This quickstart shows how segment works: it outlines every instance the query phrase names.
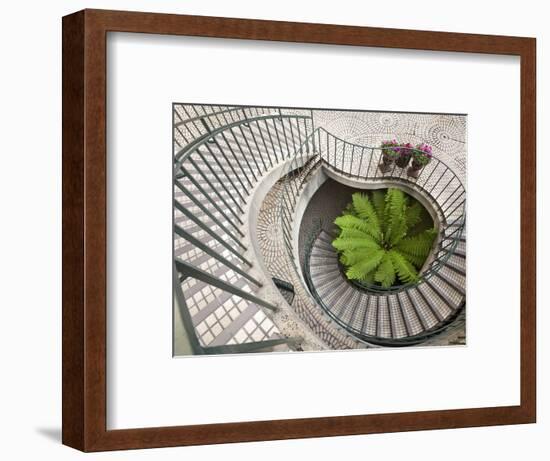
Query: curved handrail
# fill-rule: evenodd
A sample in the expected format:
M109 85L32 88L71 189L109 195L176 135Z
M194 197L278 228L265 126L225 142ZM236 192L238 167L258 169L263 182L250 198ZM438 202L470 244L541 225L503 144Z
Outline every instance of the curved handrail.
M361 289L368 291L379 293L397 293L408 289L417 285L422 281L427 280L437 273L441 267L443 267L453 254L460 240L464 226L463 224L459 227L457 227L458 233L456 238L453 239L451 243L444 246L439 243L438 248L432 249L432 253L437 253L444 252L443 256L438 256L429 264L427 268L422 271L421 276L416 282L411 282L406 284L396 285L388 288L384 288L378 285L368 283L357 280L350 280L351 283ZM462 219L461 217L457 219Z
M368 149L381 151L387 148L379 146L376 147L358 144L356 143L352 143L331 133L323 127L318 127L315 131L321 132L322 131L329 135L332 138L340 142L353 147L354 145L358 149ZM432 161L436 160L443 165L452 172L452 169L442 160L433 156ZM408 150L418 152L423 152L420 150L413 147L411 148L407 148ZM462 182L459 177L455 175L456 179L460 182L463 187ZM317 134L319 141L318 140L320 146L320 134Z
M194 140L175 154L176 165L175 168L175 173L179 170L184 161L195 151L211 139L218 135L235 127L246 125L252 122L264 120L281 119L312 119L308 116L277 114L272 114L270 115L264 115L240 120L213 130L201 136Z
M174 127L180 127L201 119L204 118L218 117L220 115L225 116L225 114L230 114L242 112L246 109L249 109L249 106L231 106L230 108L212 112L206 112L203 114L198 114L194 116L178 122L174 123ZM267 109L264 107L258 107L261 109ZM245 114L244 114L246 119L246 112Z
M310 235L306 242L304 250L304 263L303 270L305 281L309 291L315 300L327 315L337 323L341 327L365 343L393 347L408 346L421 343L434 336L448 329L460 315L463 311L465 306L464 300L461 305L451 316L435 325L429 329L414 335L401 338L387 338L370 335L353 327L347 323L343 321L331 311L317 291L310 274L310 260L314 243L323 230L321 223ZM346 279L343 279L344 283L350 282ZM380 296L384 294L374 294L374 296Z
M174 158L174 186L184 193L194 206L198 206L206 217L220 228L223 235L214 234L206 222L199 219L175 202L175 207L189 219L199 229L208 234L241 262L250 266L250 262L240 254L242 248L245 252L248 248L242 244L238 235L243 235L239 226L244 224L239 215L245 211L239 202L244 202L244 197L250 193L250 187L258 180L256 173L260 175L275 164L284 160L295 152L296 148L305 136L309 139L309 135L299 132L303 128L307 134L311 132L311 116L286 114L278 112L239 120L210 131L195 139L179 151ZM243 138L250 153L255 152L259 158L249 159L241 146L237 147L241 154L236 156L224 135L237 127L245 126L249 128L256 125L260 127L260 122L275 119L282 122L286 120L297 121L287 125L283 123L280 128L275 128L273 139L270 132L268 141L263 143L263 151L254 135L249 139ZM200 241L174 223L174 232L213 258L241 275L240 269L235 271L235 265L225 255L215 254L205 245L200 245ZM191 185L200 192L211 206L212 212L203 204L180 182L179 177L188 179ZM216 157L208 144L219 136L221 144L226 145L231 154L224 154L218 143L221 154L220 160ZM204 154L207 150L211 157L213 167L206 162L205 167L199 169L198 160L205 162ZM207 186L202 185L188 172L189 168L195 168ZM207 175L212 175L226 192L224 196L214 185ZM247 280L258 286L262 285L256 278L248 276ZM275 150L276 145L274 139L278 141L279 155ZM199 158L193 160L193 155L196 151ZM199 150L203 146L207 147L204 153ZM227 178L227 185L220 180ZM299 122L304 119L303 127ZM236 142L235 133L231 134ZM220 216L216 219L216 211Z
M453 254L455 249L459 242L464 227L456 227L459 231L458 238L453 240L451 244L451 248L447 249L448 245L442 248L431 250L437 253L444 251L444 255L436 258L429 264L428 268L421 272L421 276L418 281L405 284L396 285L388 288L384 288L378 285L365 283L359 280L351 280L346 277L342 266L340 262L339 263L343 278L348 282L360 290L371 293L386 294L395 294L414 287L423 281L429 280L433 275L437 274L439 270L448 260ZM304 258L309 257L304 250ZM315 230L311 233L311 234L315 234ZM438 261L437 265L433 264Z
M465 225L465 197L456 207L454 202L465 194L464 186L460 179L444 161L437 158L432 158L433 165L430 173L422 184L419 180L420 176L415 181L402 177L405 167L396 178L394 174L396 167L395 162L389 174L379 174L379 168L383 147L376 147L364 146L348 142L333 135L323 128L317 128L317 144L322 151L323 140L319 132L323 131L326 135L326 141L325 145L327 150L326 160L321 150L320 156L323 162L328 168L338 173L363 180L376 181L398 181L406 184L413 189L418 189L438 210L448 228L452 226L457 228L450 234L445 235L437 242L437 246L433 248L431 254L436 256L421 273L418 281L385 289L373 284L359 283L368 291L384 293L391 292L395 293L406 290L431 277L439 271L453 254L460 241ZM454 181L458 183L450 196L451 198L458 189L459 193L453 201L449 203L449 208L454 206L448 216L437 201L440 194L434 199L431 194L435 186L428 190L424 188L440 165L444 165L441 171L436 186L446 174L450 173L450 178L447 182L447 186ZM371 156L368 160L367 173L371 170L373 152L380 151L374 163L374 176L362 176L358 174L353 174L351 167L354 159L346 162L344 158L347 150L346 146L351 147L351 157L355 153L355 149L361 149L361 157L358 161L359 167L357 173L361 173L361 167L365 162L363 156L366 149L371 151ZM337 146L331 157L330 147L332 142L328 139L334 140L336 147L338 142L342 143L341 164L350 163L350 171L345 171L336 165L338 158ZM462 207L461 214L450 223L446 223L446 218L454 213L458 207ZM419 151L411 147L412 151Z
M282 226L283 242L289 256L289 260L293 265L296 271L299 272L299 263L298 266L292 253L292 231L294 206L296 205L298 196L297 191L293 189L288 181L279 196L280 207L279 205L279 219ZM293 159L284 172L282 178L287 177L301 167L305 165L304 154L304 146L306 149L306 156L313 158L317 155L315 141L314 143L315 136L318 130L314 130L296 151ZM291 205L287 208L287 199L290 201ZM312 150L308 149L312 143Z
M292 252L292 234L291 229L293 224L292 214L298 199L299 190L303 185L310 170L310 165L316 165L317 163L307 163L313 158L318 158L327 167L341 174L354 176L353 171L354 162L363 162L358 157L352 158L356 149L362 149L362 151L370 149L371 155L369 161L378 158L377 165L382 149L374 147L362 146L345 141L331 134L323 128L314 129L312 126L312 117L309 115L283 114L279 111L278 113L264 114L252 117L247 117L219 127L215 128L203 122L203 130L194 130L201 135L195 138L184 147L177 152L174 159L174 176L178 179L178 174L185 175L189 169L186 162L189 160L189 167L198 168L193 159L192 155L195 151L202 158L200 147L205 146L211 153L209 144L216 141L217 138L220 142L224 134L234 128L243 126L248 127L254 122L260 128L260 122L270 120L294 119L297 123L286 125L288 130L293 128L298 129L298 143L294 138L294 134L291 133L292 139L291 143L292 149L281 150L280 160L290 160L286 169L286 173L281 177L291 176L297 174L298 168L308 165L307 169L303 175L298 186L291 181L287 181L282 191L280 200L283 200L279 210L282 222L284 244L290 255L290 260L294 266L298 271L297 262ZM205 197L212 205L218 211L227 219L229 224L239 233L238 223L242 223L239 219L238 212L243 210L239 205L239 198L243 203L247 190L242 181L246 182L250 185L257 180L253 170L248 163L247 157L238 161L236 157L233 164L227 158L222 169L217 159L212 157L213 162L216 162L222 171L218 170L214 163L214 170L206 164L208 171L205 172L210 176L215 176L228 194L224 194L225 198L220 195L219 198L223 203L220 208L216 202L218 201L216 189L210 184L208 177L204 176L205 181L211 190ZM341 143L343 147L340 159L343 165L347 155L351 155L349 159L349 172L345 169L339 169L336 162L331 163L329 156L329 146L323 149L323 141L321 138L321 133L326 133L330 138L332 142ZM448 243L449 236L445 236L438 244L437 254L440 256L433 261L429 267L431 269L435 260L440 260L445 256L449 257L458 243L457 238L451 239L451 244L443 245L443 241ZM367 170L367 176L362 179L375 180L398 180L403 179L398 176L394 177L391 175L377 175L377 167L375 167L375 175L369 178L368 174L371 164ZM431 161L445 166L444 170L449 171L454 175L451 181L457 180L463 189L462 183L458 177L452 172L445 163L438 159ZM226 188L232 189L229 184L233 180L240 182L242 194L233 185L234 191L237 195L233 196ZM457 228L450 236L456 233L459 237L463 230L464 222L459 222ZM299 120L304 120L305 135L300 135ZM223 178L227 177L228 183L225 185L218 180L217 173ZM204 122L202 118L208 119L208 117L216 114L211 113L195 119ZM361 178L361 166L360 164L356 177ZM408 181L408 183L415 184L419 189L418 181ZM335 149L334 154L335 161L339 152ZM240 167L242 182L237 173ZM456 206L458 207L463 206L464 200ZM286 141L288 133L282 133ZM256 164L259 175L264 174L259 172L260 167ZM263 150L267 155L268 160L270 152ZM262 150L258 146L258 152L260 152L260 160ZM204 227L204 223L197 223L200 227ZM275 161L280 161L277 157L275 153ZM464 218L464 212L458 218ZM229 205L225 200L235 205ZM281 128L284 132L284 123ZM434 166L432 173L437 169ZM251 162L257 160L250 158ZM351 149L351 154L346 151ZM434 204L438 203L434 198ZM453 215L454 209L449 215ZM271 140L274 146L275 141ZM197 188L200 186L194 183ZM430 272L425 271L427 275ZM264 164L264 172L266 171ZM452 203L454 205L455 198ZM290 203L289 207L286 205Z
M267 114L275 112L275 108L257 106L253 107L233 106L220 106L188 104L180 103L182 104L174 104L173 109L174 118L173 122L174 136L174 142L179 148L183 147L210 130L236 121Z
M193 135L198 133L198 137L188 136L189 141L173 158L174 175L173 187L185 195L186 202L202 211L199 217L183 206L178 206L176 196L173 197L175 208L192 224L190 229L184 228L173 222L174 234L186 241L188 247L200 250L200 262L215 261L216 267L221 265L239 277L223 277L226 273L195 265L194 259L187 262L179 259L175 251L174 286L176 290L184 277L190 277L224 292L272 310L278 309L272 303L247 288L253 284L260 288L264 283L240 267L252 265L245 256L246 249L238 235L244 236L242 230L245 198L249 196L254 185L272 168L276 167L294 155L297 147L313 132L311 116L299 114L286 114L279 112L244 118L213 129L213 123L208 123L208 114L198 118L202 124L202 130L194 130ZM224 247L224 253L220 252L196 236L195 232L208 234L208 240ZM204 198L204 202L194 197L197 190ZM278 343L287 343L289 338L273 340ZM271 119L282 123L267 123ZM212 226L218 226L218 232L214 231Z
M423 183L419 182L420 176L415 181L402 178L402 172L397 177L393 176L396 166L394 165L390 174L379 174L378 166L383 148L366 146L350 143L333 135L323 128L317 128L312 134L314 140L317 136L317 143L312 143L321 150L318 154L324 165L338 173L359 178L364 180L397 181L404 182L418 190L436 206L445 222L445 212L431 194L431 191L424 188L435 171L443 164L443 168L436 185L446 173L451 173L447 185L454 181L459 181L451 197L458 191L460 192L452 202L450 202L449 207L454 207L448 215L452 215L458 207L462 207L460 215L447 225L447 229L452 226L457 228L450 234L445 235L437 242L437 246L433 248L431 254L436 256L421 273L418 281L385 289L375 285L365 284L365 290L383 293L391 292L395 293L406 290L417 285L421 282L430 278L442 268L454 252L460 241L465 225L465 197L456 207L454 202L465 194L463 183L444 161L436 158L432 158L433 165L430 174ZM371 156L368 161L367 173L371 170L373 151L380 151L374 165L374 176L363 176L352 174L351 167L349 172L338 168L334 165L337 159L337 151L331 157L329 138L341 143L345 146L351 146L352 156L356 149L361 149L362 157L366 148L371 151ZM293 196L296 191L288 191L288 182L281 195L280 215L283 226L284 243L291 260L293 262L291 229L292 217L283 215L287 210L286 199ZM322 130L327 136L326 146L327 154L323 157L323 141L320 134ZM292 162L287 169L287 175L296 169L298 165ZM344 157L347 147L343 147L341 163L345 164ZM360 173L362 164L367 162L362 158L358 161ZM296 201L291 199L291 213ZM352 165L353 161L347 162Z

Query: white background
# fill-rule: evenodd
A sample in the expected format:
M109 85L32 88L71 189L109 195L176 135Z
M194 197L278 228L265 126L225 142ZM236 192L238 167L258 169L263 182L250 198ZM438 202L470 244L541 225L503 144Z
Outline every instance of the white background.
M154 37L142 34L110 34L108 45L108 242L108 370L107 377L108 429L116 429L241 421L514 405L519 404L519 87L519 57L493 57L465 54L272 43L180 37ZM418 348L309 354L265 354L172 359L172 270L171 201L172 192L171 137L166 134L172 123L173 100L284 106L468 113L468 150L467 347L443 348ZM499 148L498 180L487 181L487 173L494 171L494 157L485 154L493 149L495 139L507 140ZM488 233L497 217L503 217L507 224L498 232ZM498 181L504 184L497 201L487 184L496 192ZM323 69L323 72L295 74L296 69ZM506 260L508 270L494 270ZM236 69L220 76L220 69ZM500 285L506 289L486 290Z
M548 53L544 47L546 24L541 2L463 2L447 10L438 2L388 2L366 5L356 2L285 2L203 1L184 2L148 1L58 2L54 4L23 2L3 10L1 22L3 65L0 106L2 133L2 209L7 211L2 230L2 285L0 305L5 313L1 338L3 365L2 391L0 401L3 441L1 452L8 459L72 459L84 456L59 444L60 420L61 219L61 176L60 143L61 87L60 83L61 45L60 16L85 6L292 20L469 32L537 36L539 49L538 81L541 85L548 73ZM88 458L149 459L218 459L222 458L259 459L294 459L301 456L332 460L345 453L352 456L396 458L406 456L410 459L476 459L482 456L504 459L548 459L549 449L550 414L548 357L549 343L543 334L544 327L539 329L539 423L535 425L337 438L114 453L88 456ZM543 286L547 268L541 261L550 256L542 236L548 233L548 224L542 221L542 202L539 198L539 307L547 304ZM548 122L543 113L550 103L544 88L539 88L539 133ZM543 176L547 161L539 154L539 197L550 193ZM539 325L548 324L549 315L540 308ZM544 152L545 146L541 134L537 150Z

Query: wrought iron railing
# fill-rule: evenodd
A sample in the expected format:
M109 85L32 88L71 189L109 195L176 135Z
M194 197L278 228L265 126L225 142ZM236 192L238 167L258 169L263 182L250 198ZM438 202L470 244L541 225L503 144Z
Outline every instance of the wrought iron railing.
M465 302L462 303L461 307L443 322L421 333L401 338L385 338L366 334L365 331L360 330L352 326L333 313L331 309L327 306L323 297L318 294L317 288L312 280L310 262L314 244L319 235L324 231L322 219L313 226L310 234L306 239L304 246L304 254L303 273L305 282L309 292L313 297L315 301L332 320L345 330L352 334L357 338L369 344L387 347L404 347L422 343L452 328L457 320L463 316ZM352 284L352 282L343 276L342 283L348 283ZM378 297L380 293L370 293Z
M464 228L465 220L465 192L459 178L440 159L433 159L421 172L418 178L411 178L394 164L390 170L382 171L378 168L382 153L380 148L352 144L334 136L322 128L314 129L311 111L288 111L275 108L177 105L174 109L174 227L175 237L198 252L196 258L180 258L176 247L174 258L174 287L179 306L186 306L185 294L181 290L181 281L191 278L271 310L277 310L276 306L254 294L263 284L250 270L254 263L247 256L247 247L243 242L244 215L248 196L263 176L277 166L284 165L281 182L285 185L281 193L280 220L284 244L295 270L301 272L295 250L294 233L296 205L311 173L320 165L334 173L364 182L401 184L415 190L431 203L437 211L442 227L432 259L420 276L428 279L454 252ZM190 316L182 315L184 325L190 336L196 336ZM217 350L198 345L196 353L212 353ZM242 351L267 347L266 343L246 346ZM176 197L183 197L187 205L183 206ZM406 290L408 286L400 286L393 291ZM233 345L232 351L238 351L238 345Z
M253 294L263 283L249 272L253 264L246 256L247 247L243 242L244 211L247 198L263 175L274 167L292 159L312 129L311 112L303 114L287 114L284 110L268 108L221 107L178 105L174 107L174 168L173 172L175 193L174 202L174 232L176 241L182 241L187 255L194 254L195 258L180 258L176 247L174 258L174 282L175 298L182 311L188 312L188 301L180 288L183 281L190 278L273 311L278 310L275 305ZM182 313L181 317L195 354L219 353L222 349L200 346L191 317ZM233 344L227 351L232 352L257 350L282 343L293 344L296 338L282 338L245 345ZM179 196L186 205L180 204Z
M464 186L456 174L440 159L434 158L424 167L416 178L407 175L407 167L400 168L394 161L386 172L378 167L382 164L383 148L357 145L338 138L321 127L313 132L311 143L316 147L319 159L324 167L336 174L357 180L363 183L393 185L402 185L417 192L437 210L440 226L439 238L435 241L431 259L422 270L418 281L413 283L397 285L390 288L383 288L374 284L355 282L359 288L377 292L397 292L405 290L431 277L441 269L454 252L459 243L465 227L466 219L465 207L466 197ZM297 200L295 190L290 190L290 186L285 188L280 200L285 200L281 210L281 220L285 236L285 247L294 261L292 235L294 206ZM296 165L290 164L289 175L293 170ZM411 153L418 150L410 148ZM289 196L294 198L287 200Z

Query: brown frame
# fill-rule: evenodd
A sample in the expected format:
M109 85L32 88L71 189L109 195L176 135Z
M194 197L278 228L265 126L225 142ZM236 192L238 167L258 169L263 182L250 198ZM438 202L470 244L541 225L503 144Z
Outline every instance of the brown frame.
M536 43L534 38L482 35L238 19L98 10L83 10L63 18L63 381L63 444L85 451L95 451L330 436L510 424L531 423L536 421L536 144L536 68ZM521 402L518 406L348 416L116 430L106 430L106 95L106 37L108 31L179 35L410 49L516 55L521 59Z

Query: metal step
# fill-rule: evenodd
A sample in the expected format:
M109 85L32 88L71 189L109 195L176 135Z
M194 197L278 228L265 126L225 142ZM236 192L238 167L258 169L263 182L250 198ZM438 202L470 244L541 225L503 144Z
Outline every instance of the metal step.
M395 295L390 295L386 297L387 300L390 317L392 336L394 338L401 338L409 336L407 324L404 317L399 301L398 297Z
M377 336L387 338L392 338L393 336L391 319L390 315L389 306L388 300L386 296L377 296L378 307L377 328Z
M409 331L409 335L415 335L420 333L425 330L425 329L422 323L421 318L415 307L408 296L406 291L404 292L399 292L397 296L400 307L403 314L404 320L407 326L407 330Z

